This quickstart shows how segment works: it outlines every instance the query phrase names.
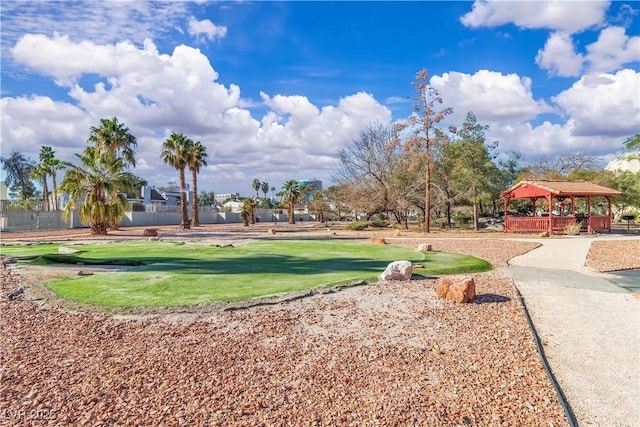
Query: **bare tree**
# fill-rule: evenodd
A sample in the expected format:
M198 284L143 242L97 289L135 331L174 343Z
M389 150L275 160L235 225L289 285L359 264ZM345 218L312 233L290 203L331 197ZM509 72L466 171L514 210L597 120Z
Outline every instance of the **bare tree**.
M413 134L406 142L405 149L415 164L422 162L425 166L425 203L424 232L430 232L431 188L431 176L436 151L443 141L444 133L436 127L445 117L453 112L451 107L440 108L443 100L436 89L427 84L428 72L423 69L417 73L413 86L417 94L414 107L414 113L407 121L406 126L412 130Z

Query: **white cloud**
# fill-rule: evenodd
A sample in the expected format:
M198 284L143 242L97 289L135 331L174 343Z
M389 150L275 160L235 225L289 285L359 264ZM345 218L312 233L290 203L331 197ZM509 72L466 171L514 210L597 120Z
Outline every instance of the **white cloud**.
M217 37L222 38L226 37L227 29L225 26L216 26L213 22L208 19L200 20L200 21L193 17L190 17L188 21L188 33L193 36L201 43L203 37L213 42Z
M48 97L38 95L29 97L5 97L0 101L2 146L3 153L15 150L25 153L31 153L32 158L36 159L42 145L53 146L58 157L70 160L73 153L80 152L86 144L86 140L89 135L90 119L86 112L75 106L62 102L57 102Z
M579 153L593 156L608 155L612 150L612 138L599 135L576 135L575 130L575 121L571 119L561 124L554 124L546 121L536 127L527 122L520 122L491 127L487 136L489 140L499 140L499 150L503 153L513 150L518 151L524 155L523 163L534 163L542 158L552 158L561 154L572 153ZM620 149L622 146L621 140L619 141Z
M68 147L56 153L65 160L73 160L72 153L80 152L85 146L90 126L96 125L100 119L115 116L129 127L138 140L136 172L155 185L162 185L177 172L161 162L159 155L162 143L172 131L181 132L206 145L211 165L201 171L201 188L222 192L235 191L248 185L255 175L279 185L287 179L317 177L328 180L335 165L338 147L348 143L373 121L390 122L392 113L366 92L343 97L336 105L315 106L304 96L262 95L262 105L269 109L261 120L255 119L249 110L242 107L239 87L232 84L227 87L217 82L218 75L207 58L197 49L182 45L176 47L170 54L161 53L150 39L140 48L129 42L98 44L86 41L75 42L65 36L27 35L20 39L13 51L16 61L29 66L32 70L51 77L67 90L72 103L54 102L46 97L2 99L3 151L19 146L21 151L35 159L42 144ZM63 134L68 123L74 124Z
M461 22L466 26L474 28L479 27L494 27L512 23L520 28L537 29L548 29L572 33L603 23L610 1L497 1L475 0L471 11L461 17Z
M556 32L551 34L547 40L543 49L539 50L535 60L538 65L543 69L549 70L551 74L563 77L574 77L579 75L582 69L584 60L584 56L575 52L573 42L570 35L560 32Z
M430 81L431 86L435 87L443 98L445 106L454 106L455 117L458 124L462 122L467 112L473 111L480 122L521 121L531 120L541 113L550 112L551 108L542 100L534 100L531 88L531 79L513 74L505 75L501 73L487 70L481 70L472 75L456 72L445 73L441 76L433 76Z
M575 122L574 135L596 135L622 137L640 133L640 96L640 73L630 69L625 69L614 74L598 73L585 76L576 82L571 87L552 98Z
M51 37L39 34L28 34L21 37L11 51L14 60L39 73L53 77L60 86L70 86L80 75L93 74L108 77L116 74L138 72L142 75L151 70L163 57L158 55L157 49L151 41L145 39L143 51L139 49L129 41L101 45L88 41L74 42L68 36L56 33Z
M188 15L191 6L189 2L177 1L172 2L147 0L125 1L95 1L89 2L35 1L15 1L3 2L2 8L3 32L3 39L13 44L23 34L29 33L50 35L56 32L65 32L72 40L90 39L96 43L107 43L126 39L141 43L144 39L160 37L167 34Z
M586 58L592 71L611 72L615 71L625 64L640 61L640 36L636 36L630 37L625 34L625 29L621 27L610 27L603 30L600 34L597 41L587 46L588 53Z

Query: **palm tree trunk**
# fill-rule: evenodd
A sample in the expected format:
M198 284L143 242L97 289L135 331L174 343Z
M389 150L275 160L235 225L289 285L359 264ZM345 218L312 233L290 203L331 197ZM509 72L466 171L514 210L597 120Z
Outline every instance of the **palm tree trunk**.
M111 213L109 220L109 229L116 231L119 230L119 225L118 220L115 214ZM110 205L115 204L118 196L118 192L115 192L109 195L109 203Z
M192 222L193 226L199 226L199 211L197 191L197 172L195 169L191 169L192 176L193 192L192 218Z
M56 212L58 210L58 206L57 193L58 195L57 188L56 175L56 171L54 170L51 175L52 176L53 186L53 208Z
M293 201L289 202L289 224L295 224L294 205Z
M46 177L46 173L43 178L43 210L48 211L50 211L49 196L48 186Z
M180 168L179 173L180 187L181 197L180 195L181 203L181 229L190 229L190 222L188 216L188 210L186 194L185 189L186 185L185 180L185 168Z

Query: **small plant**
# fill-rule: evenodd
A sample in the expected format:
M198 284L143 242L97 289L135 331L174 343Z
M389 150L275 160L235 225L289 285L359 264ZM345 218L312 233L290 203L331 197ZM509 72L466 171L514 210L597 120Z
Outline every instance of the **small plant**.
M562 232L566 235L579 235L581 230L582 224L579 222L577 222L573 221L575 222L567 223L564 227Z
M371 225L371 222L367 221L355 221L346 226L345 229L351 231L359 231L363 230L367 228Z

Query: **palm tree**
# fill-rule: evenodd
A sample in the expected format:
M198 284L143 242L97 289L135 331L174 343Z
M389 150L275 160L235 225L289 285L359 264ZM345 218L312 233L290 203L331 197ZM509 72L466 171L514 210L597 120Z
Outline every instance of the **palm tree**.
M265 205L268 209L269 205L267 202L267 193L268 193L270 188L268 182L262 182L261 185L261 191L262 191L264 195L264 199Z
M161 153L161 157L163 161L178 170L181 194L181 228L186 229L190 229L190 222L188 216L187 202L185 188L186 188L185 177L185 170L188 166L189 162L189 155L193 141L186 137L181 133L172 132L169 138L163 144L163 149Z
M91 132L88 141L92 143L100 149L111 153L113 157L122 157L124 165L130 165L135 167L135 155L134 148L137 144L136 138L124 123L119 123L117 117L109 119L101 119L99 127L90 127Z
M129 165L135 167L135 155L134 148L137 144L136 137L132 135L129 129L114 116L112 119L101 119L99 127L91 127L88 142L93 143L93 145L102 151L108 152L113 159L117 158L122 159L122 163L125 168ZM116 231L120 226L113 216L110 227ZM117 193L111 193L109 198L117 199Z
M51 207L48 196L48 187L46 182L47 176L51 175L53 184L52 203L53 210L58 210L57 199L57 171L63 168L63 165L61 161L55 158L55 151L49 146L42 146L39 154L40 164L37 166L43 168L42 172L47 175L39 178L43 179L43 192L45 193L47 210L51 210Z
M243 226L248 226L249 224L249 217L252 216L253 208L253 201L251 198L248 198L244 199L243 203L240 208L240 215L243 221Z
M283 201L287 203L288 215L288 220L289 224L295 224L295 219L294 212L295 204L300 196L301 192L299 183L295 180L290 180L285 182L279 195L282 195Z
M257 199L252 198L248 197L250 198L246 198L243 202L243 207L245 204L249 206L249 212L250 222L252 225L256 223L255 218L255 212L257 205Z
M198 197L197 178L200 168L207 165L206 159L207 157L206 147L198 141L190 145L190 151L188 154L187 164L192 174L193 193L192 214L193 220L192 222L193 226L199 226L199 208Z
M256 193L256 198L260 197L259 196L259 191L261 187L261 183L258 178L254 178L252 182L252 187Z
M134 176L125 170L125 164L123 158L114 158L109 152L101 151L98 147L88 146L81 155L75 154L81 165L64 162L65 166L69 168L65 174L59 189L68 193L70 198L64 209L63 216L67 218L81 198L84 198L79 210L79 217L82 222L90 225L91 233L95 235L106 235L109 225L114 221L119 222L122 218L128 202L121 192L133 191ZM116 197L110 197L113 193Z
M42 185L42 209L45 211L50 211L49 196L48 186L47 179L49 175L48 170L45 163L40 163L32 170L31 175L32 177L41 181Z

